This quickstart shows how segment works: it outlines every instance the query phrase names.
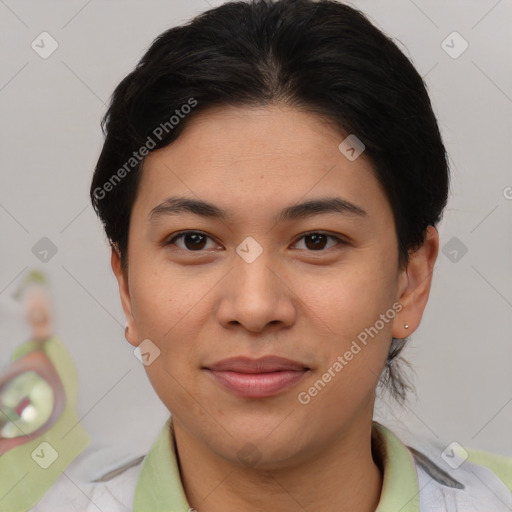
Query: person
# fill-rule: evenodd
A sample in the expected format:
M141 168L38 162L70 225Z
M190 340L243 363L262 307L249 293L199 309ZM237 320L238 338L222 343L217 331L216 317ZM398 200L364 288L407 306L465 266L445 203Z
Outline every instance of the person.
M355 8L332 0L256 0L225 3L159 35L134 69L116 87L102 125L105 137L89 192L111 246L111 260L127 322L126 339L137 351L153 388L171 414L145 458L103 476L86 488L89 510L180 511L287 511L298 510L406 512L449 510L512 510L512 459L452 445L406 446L392 431L373 419L375 399L382 385L401 403L410 387L399 365L409 335L417 330L428 300L439 243L438 225L449 196L449 172L446 153L424 81L395 43ZM59 500L49 492L47 511Z

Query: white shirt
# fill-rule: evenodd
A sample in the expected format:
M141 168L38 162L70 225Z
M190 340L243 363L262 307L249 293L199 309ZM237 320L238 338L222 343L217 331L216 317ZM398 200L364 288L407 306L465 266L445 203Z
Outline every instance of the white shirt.
M481 455L490 465L497 464L507 480L507 484L487 467L463 459L461 455L433 443L409 449L390 430L375 422L374 427L379 433L381 441L381 456L384 467L383 487L377 512L512 512L512 492L507 486L512 487L512 459L486 454ZM98 471L104 457L101 452L88 449L78 456L31 512L165 512L189 512L193 511L187 502L179 476L170 417L148 455L118 462ZM100 478L101 472L104 481L92 481ZM139 506L135 503L137 495Z

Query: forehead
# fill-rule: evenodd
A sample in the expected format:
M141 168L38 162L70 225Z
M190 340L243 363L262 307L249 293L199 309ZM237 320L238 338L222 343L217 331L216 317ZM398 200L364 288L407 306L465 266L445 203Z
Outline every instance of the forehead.
M147 211L168 197L179 193L219 205L229 213L256 212L271 205L282 206L322 196L339 196L360 206L371 214L390 209L385 196L374 174L371 163L364 153L352 162L337 148L347 136L320 116L284 106L248 107L214 107L194 115L176 141L166 147L151 153L144 162L137 203Z

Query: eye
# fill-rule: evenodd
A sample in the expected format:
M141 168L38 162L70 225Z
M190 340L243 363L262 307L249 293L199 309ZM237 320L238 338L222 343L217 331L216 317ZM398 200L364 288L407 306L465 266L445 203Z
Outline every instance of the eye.
M343 240L338 237L324 233L320 232L309 232L302 236L299 240L304 240L304 244L306 249L314 251L320 251L324 249L328 249L338 244L346 244ZM328 239L333 240L337 242L330 246L326 247Z
M175 245L179 248L191 252L199 252L206 247L208 250L207 243L208 240L213 241L210 237L203 233L198 231L184 231L177 234L167 241L164 245ZM213 247L209 247L210 249L218 246L213 242ZM182 243L181 245L176 243L179 239Z
M164 245L174 245L180 249L190 252L200 252L206 249L214 249L218 246L211 237L199 231L189 231L191 230L178 233L168 240ZM310 232L303 235L295 244L296 246L302 240L304 240L304 247L297 247L300 249L306 249L310 251L320 251L331 248L339 244L346 244L341 238L321 232ZM328 247L328 240L335 241ZM208 248L208 240L212 244Z

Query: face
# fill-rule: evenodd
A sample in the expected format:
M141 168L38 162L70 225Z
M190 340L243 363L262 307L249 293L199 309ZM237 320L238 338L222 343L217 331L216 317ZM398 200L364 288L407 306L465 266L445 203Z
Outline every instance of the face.
M127 275L122 272L116 252L111 261L119 282L123 306L128 322L127 340L136 347L145 339L151 361L145 368L152 386L179 426L223 458L236 461L247 442L257 446L262 464L273 465L307 456L340 434L371 424L376 385L388 354L392 336L403 338L416 328L427 300L432 266L438 251L434 231L429 231L429 242L405 271L398 270L398 247L392 210L364 153L352 162L337 148L345 137L319 117L283 106L254 108L226 107L211 109L195 117L173 144L150 154L146 159L130 222ZM288 366L281 361L253 362L269 355L293 361ZM243 362L217 364L232 357L249 358ZM182 204L186 199L209 205Z

